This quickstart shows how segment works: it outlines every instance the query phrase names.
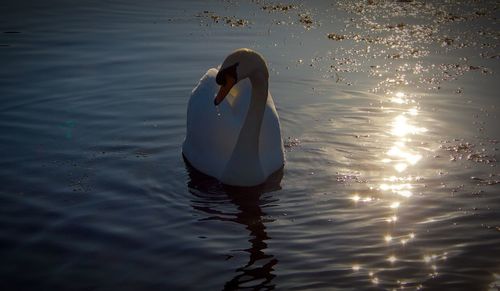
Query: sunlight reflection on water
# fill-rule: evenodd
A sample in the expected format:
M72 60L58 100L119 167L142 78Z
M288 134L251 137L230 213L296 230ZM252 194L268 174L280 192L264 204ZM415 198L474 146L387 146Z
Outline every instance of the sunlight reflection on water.
M401 213L403 207L410 207L409 199L413 199L416 189L420 188L419 181L424 178L414 174L418 171L418 165L424 158L422 151L418 144L426 140L428 129L422 125L419 117L420 111L414 96L402 91L390 92L387 99L392 106L381 107L383 115L389 115L389 120L379 128L380 134L387 137L388 143L380 149L383 156L378 163L385 169L374 187L370 187L370 191L376 191L383 196L378 197L371 192L356 191L349 197L354 203L359 205L376 202L370 205L375 206L377 201L382 201L387 208L386 217L380 220L387 224L387 229L381 229L379 238L385 249L382 259L391 266L395 268L406 268L410 266L404 252L396 247L406 248L414 241L416 236L414 232L407 232L401 233L404 229L408 229L405 220L405 215ZM369 279L373 285L385 284L385 277L372 271L367 272ZM427 275L434 277L438 276L437 268L435 262L430 262L428 268ZM360 264L356 263L351 265L352 271L358 271L362 269ZM402 279L397 285L404 287L408 283ZM403 218L400 222L400 213ZM377 267L372 270L377 271Z
M418 109L413 107L394 117L389 132L395 139L392 146L385 154L389 157L383 159L381 163L388 164L392 164L394 169L398 173L382 179L386 182L379 185L379 189L383 191L388 191L399 196L407 198L411 197L413 194L412 190L413 186L410 182L416 180L411 176L401 176L408 168L416 165L422 158L421 154L408 146L408 142L415 142L409 136L417 136L427 132L427 128L416 126L417 119L411 119L407 116L413 117L418 115ZM402 105L416 102L408 98L406 93L398 91L390 99L391 102L398 105ZM393 201L390 208L397 209L400 205L400 201ZM390 220L393 222L396 220Z

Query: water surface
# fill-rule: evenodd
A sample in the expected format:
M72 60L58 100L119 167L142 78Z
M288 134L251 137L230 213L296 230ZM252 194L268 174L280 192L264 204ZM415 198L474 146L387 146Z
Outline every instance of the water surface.
M498 3L494 1L463 3L404 1L273 2L251 1L70 1L30 2L8 1L0 5L0 152L0 257L1 290L232 290L236 289L287 290L389 290L403 288L410 290L496 290L500 284L500 203L497 158L499 145L498 96ZM279 113L286 147L287 165L263 186L247 190L226 187L186 166L180 153L185 131L185 114L190 92L207 69L218 66L229 52L240 47L250 47L264 54L270 66L270 88Z

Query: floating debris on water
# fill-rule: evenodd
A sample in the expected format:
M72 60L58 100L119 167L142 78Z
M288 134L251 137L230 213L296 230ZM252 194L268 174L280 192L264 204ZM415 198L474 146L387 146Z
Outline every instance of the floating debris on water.
M265 5L261 7L263 10L270 11L274 11L289 12L287 11L297 8L293 5L289 4L290 5L282 4L277 4L275 5Z
M284 141L284 145L285 149L290 150L291 150L296 147L300 145L301 141L297 138L288 137L287 140Z
M303 24L305 28L309 29L313 27L313 21L311 15L308 13L300 13L299 16L299 22Z
M441 45L442 47L447 46L449 46L453 44L454 43L454 39L449 37L445 37L442 42Z
M485 148L479 149L476 148L476 145L468 142L461 142L454 144L450 141L446 141L439 147L442 149L451 153L450 157L450 161L462 160L466 160L471 161L478 163L491 164L493 165L497 163L497 160L495 154L491 154L487 152Z
M478 182L478 184L487 185L495 185L500 183L500 180L488 179L473 176L469 178L472 180Z
M336 180L337 182L344 183L349 183L353 182L358 183L366 183L367 181L363 179L360 178L361 174L357 172L348 173L344 173L338 172L335 174L337 175Z
M327 36L328 38L333 40L340 41L346 39L346 36L345 35L341 35L336 33L329 33Z
M215 23L222 23L228 25L232 27L240 27L247 26L251 23L248 20L237 18L233 16L220 16L213 12L205 10L197 15L195 16L200 17L204 17L210 19Z

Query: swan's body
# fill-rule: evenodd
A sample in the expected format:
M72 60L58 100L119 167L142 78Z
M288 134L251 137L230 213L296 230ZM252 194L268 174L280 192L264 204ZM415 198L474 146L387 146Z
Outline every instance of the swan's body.
M216 178L225 184L239 186L254 186L265 182L268 177L282 167L284 163L284 155L279 120L273 100L268 91L268 73L266 64L260 55L250 50L240 49L228 56L219 71L213 68L207 71L193 91L188 104L187 117L187 132L183 147L183 154L192 166L203 173ZM234 75L234 80L228 79L231 84L226 84L225 78L230 78ZM218 107L214 106L214 98L219 90L215 103L219 103ZM219 87L218 83L222 82L223 86ZM232 73L227 72L232 69Z

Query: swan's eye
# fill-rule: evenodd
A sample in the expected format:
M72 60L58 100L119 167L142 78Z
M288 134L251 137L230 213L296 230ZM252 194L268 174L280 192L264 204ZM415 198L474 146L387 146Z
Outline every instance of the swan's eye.
M224 70L223 70L219 72L216 77L216 83L221 86L225 85L226 81L225 74Z
M240 63L236 63L220 71L219 72L216 77L216 83L221 86L224 86L226 83L226 74L230 76L235 80L238 80L237 75L236 69L239 64Z

